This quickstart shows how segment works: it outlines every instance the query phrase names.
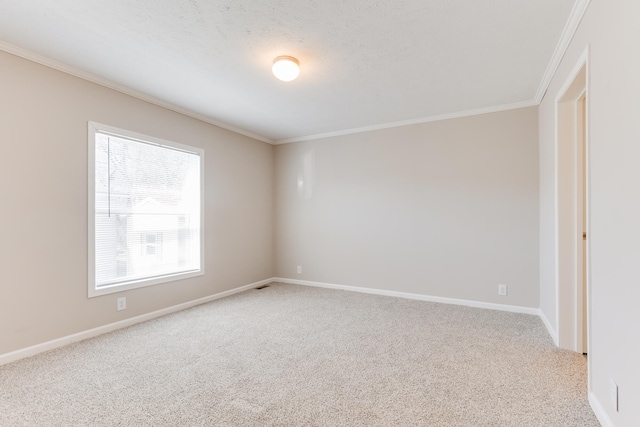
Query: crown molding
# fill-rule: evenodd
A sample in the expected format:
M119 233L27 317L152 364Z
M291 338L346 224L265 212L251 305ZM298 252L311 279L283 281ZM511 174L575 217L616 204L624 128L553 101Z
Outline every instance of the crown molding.
M211 118L184 108L175 105L171 103L135 90L123 85L118 84L106 79L47 57L13 45L0 40L0 50L28 60L105 87L169 110L236 133L267 143L274 143L271 139L265 137Z
M514 103L450 113L415 119L385 123L383 124L349 129L333 132L312 135L279 140L274 141L273 144L276 145L313 140L365 132L392 128L424 123L471 116L510 110L535 106L540 103L532 100Z
M540 104L550 84L552 79L564 56L574 36L591 1L592 0L577 0L573 8L550 61L540 83L534 99L537 104Z
M277 140L273 140L263 136L222 122L143 93L65 64L47 57L7 43L0 40L0 50L97 84L175 112L230 131L264 142L275 145L321 139L378 130L450 119L490 113L539 105L543 98L559 65L565 54L589 5L591 0L576 0L576 1L549 63L546 69L533 100L451 113L420 118L386 123L331 132Z

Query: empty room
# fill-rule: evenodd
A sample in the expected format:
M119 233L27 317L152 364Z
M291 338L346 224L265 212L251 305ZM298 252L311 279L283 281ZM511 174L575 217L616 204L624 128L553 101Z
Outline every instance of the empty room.
M636 426L640 425L640 293L639 278L640 189L640 3L636 0L502 0L310 1L218 0L111 2L94 0L0 1L0 195L3 226L0 253L0 426Z

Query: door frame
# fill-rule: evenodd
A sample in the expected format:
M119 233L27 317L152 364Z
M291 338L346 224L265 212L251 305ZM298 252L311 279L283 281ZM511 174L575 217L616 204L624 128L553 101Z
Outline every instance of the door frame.
M555 180L556 294L556 328L559 347L583 353L590 353L591 306L590 301L590 228L589 224L590 198L589 116L590 110L589 79L589 46L577 62L555 99L555 146ZM584 123L585 189L584 193L586 214L586 220L583 229L581 196L577 195L583 179L581 170L582 158L581 154L583 142L580 129L581 101L582 97L586 97ZM583 320L583 302L586 297L586 326ZM582 233L584 229L588 235L583 251ZM586 266L584 272L585 289L582 278L583 253ZM587 344L583 342L583 328L586 328Z

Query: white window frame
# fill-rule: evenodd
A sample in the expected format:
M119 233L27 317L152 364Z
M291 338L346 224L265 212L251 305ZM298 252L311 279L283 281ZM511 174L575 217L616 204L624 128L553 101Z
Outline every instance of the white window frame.
M204 266L204 251L205 247L204 216L205 153L203 149L125 130L93 122L88 122L88 294L89 298L180 280L204 275L205 271ZM112 285L96 287L95 266L96 257L95 248L95 149L96 133L109 133L117 136L163 147L176 148L183 151L196 154L200 157L200 269L195 271L183 272L165 275L158 277L138 279Z

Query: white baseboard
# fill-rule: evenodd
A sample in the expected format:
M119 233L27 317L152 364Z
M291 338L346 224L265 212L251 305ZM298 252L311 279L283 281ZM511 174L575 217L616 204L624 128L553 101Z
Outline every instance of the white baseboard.
M341 290L371 294L440 303L503 311L526 314L536 315L540 317L557 345L557 335L542 312L537 308L507 305L426 295L352 286L341 285L301 280L274 277L195 300L173 306L127 319L32 346L0 355L0 366L11 362L80 341L146 321L195 306L206 303L251 289L272 282L276 282Z
M588 398L589 396L589 403L597 418L603 427L615 427L615 425L611 419L607 414L597 396L592 392L590 392Z
M0 366L21 359L70 344L110 332L159 317L232 295L276 281L272 278L257 282L205 297L148 313L81 332L56 339L18 350L0 355Z
M490 303L468 300L457 299L417 294L377 289L324 283L320 282L282 278L274 278L273 281L277 282L307 286L327 288L379 295L396 297L424 301L465 306L525 314L539 315L539 308L534 308Z
M549 321L544 313L540 308L538 314L546 328L548 332L552 338L555 345L559 347L559 342L558 335L555 328L551 325L550 321Z

